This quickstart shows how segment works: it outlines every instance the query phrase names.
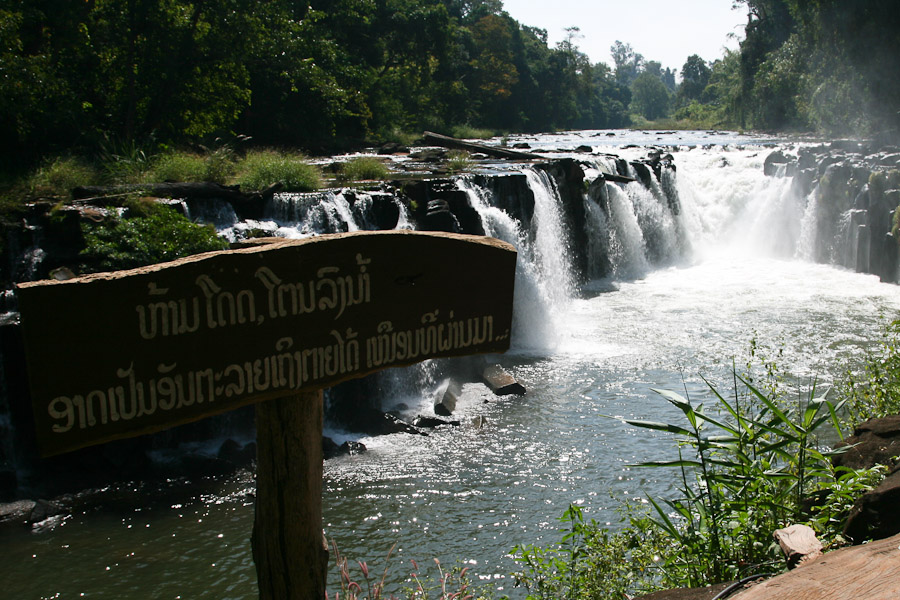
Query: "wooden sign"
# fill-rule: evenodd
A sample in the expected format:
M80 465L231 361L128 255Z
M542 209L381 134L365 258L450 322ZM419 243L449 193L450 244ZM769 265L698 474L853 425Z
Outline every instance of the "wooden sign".
M284 241L244 249L211 253L139 269L93 275L62 282L47 281L20 284L17 289L39 445L45 456L115 439L153 432L259 401L323 388L389 367L405 366L430 358L501 352L509 348L516 253L512 245L490 238L437 233L394 231L350 233Z

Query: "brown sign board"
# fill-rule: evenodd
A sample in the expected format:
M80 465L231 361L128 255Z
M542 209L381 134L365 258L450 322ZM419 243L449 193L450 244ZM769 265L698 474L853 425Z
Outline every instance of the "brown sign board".
M264 400L322 388L390 367L406 366L426 359L506 351L510 341L516 252L510 244L490 238L450 234L394 231L328 235L205 254L133 270L97 274L70 280L25 283L17 286L37 434L42 454L47 456L102 442L149 433Z

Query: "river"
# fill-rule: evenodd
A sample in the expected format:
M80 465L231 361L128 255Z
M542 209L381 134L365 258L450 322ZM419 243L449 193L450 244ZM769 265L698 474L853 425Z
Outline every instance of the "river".
M728 392L733 361L743 370L754 341L758 354L776 360L790 386L827 385L878 339L883 325L900 311L900 288L871 276L810 262L809 236L804 227L807 199L795 197L788 179L763 176L762 163L773 140L698 132L668 134L576 132L565 135L520 137L538 151L588 143L627 158L644 156L647 143L681 146L675 157L681 211L676 219L657 215L643 188L611 184L610 216L590 213L598 236L590 241L614 258L612 276L575 286L561 238L553 190L534 173L529 175L536 196L535 225L524 233L466 179L458 184L471 195L490 233L520 244L515 335L511 352L494 358L527 387L526 396L495 397L480 383L465 383L456 414L462 426L439 428L428 437L397 434L369 439L329 428L335 439L359 439L369 451L326 461L323 500L325 533L353 563L364 559L379 575L389 549L396 544L389 578L395 591L411 568L410 558L425 566L436 556L444 566L463 563L480 582L492 581L501 595L521 596L508 574L516 567L508 554L514 545L558 541L559 518L570 502L582 505L586 516L616 527L616 507L625 499L665 496L672 489L667 473L631 468L630 463L672 457L673 440L622 424L620 418L678 419L653 387L688 392L696 402L711 397L701 375ZM253 598L257 592L249 541L253 518L252 475L244 472L230 478L159 486L125 485L107 491L110 501L31 531L3 531L0 555L7 598ZM415 415L457 367L443 361L385 375L384 407ZM642 236L651 220L663 252L649 258Z

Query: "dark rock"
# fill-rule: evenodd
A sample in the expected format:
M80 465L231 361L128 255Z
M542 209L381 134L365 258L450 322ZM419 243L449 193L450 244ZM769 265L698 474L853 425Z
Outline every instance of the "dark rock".
M422 428L433 428L448 425L456 427L461 425L460 421L456 420L447 420L437 417L433 417L422 415L418 415L413 421L414 426Z
M28 521L37 504L34 500L20 500L0 505L0 526L15 525L23 526L28 524Z
M764 161L764 174L767 176L776 176L777 174L779 165L790 163L791 159L784 154L781 150L776 150L769 154Z
M66 513L64 507L57 503L43 500L37 500L31 509L26 520L27 523L32 524L38 523L52 517Z
M519 143L515 143L512 147L516 149L530 149L531 145L525 142L520 142Z
M402 153L409 153L410 150L408 146L403 145L397 142L388 142L381 145L378 150L378 154L383 155L395 154Z
M444 389L438 393L435 399L434 410L435 414L441 416L450 416L456 408L458 398L461 394L461 386L456 382L452 380L448 380Z
M341 456L351 456L360 454L368 451L365 445L356 441L346 441L339 446L330 438L323 436L323 459L329 459Z
M366 445L356 441L346 441L339 447L339 453L346 455L357 455L363 453L367 451Z
M434 148L430 148L410 153L410 158L421 162L432 163L439 162L445 159L448 151L444 149Z
M853 506L843 531L843 535L855 543L860 543L866 540L884 539L900 533L900 482L900 470L896 470L893 474L889 476L874 490L861 497Z
M323 458L327 459L338 455L339 445L333 440L327 436L323 436L322 441Z
M835 445L836 449L849 447L846 451L834 457L832 461L835 466L841 466L856 469L866 469L878 464L893 465L900 456L900 414L877 419L871 419L858 426L851 437Z
M256 444L253 442L242 445L238 442L232 439L227 439L219 449L217 456L218 459L228 462L237 466L245 466L251 464L256 458Z
M591 153L593 152L593 148L591 146L587 145L579 145L575 150L576 152L581 153Z
M483 373L483 378L485 382L495 395L524 395L527 389L499 365L493 365L486 368Z
M459 233L461 229L458 221L450 210L448 202L442 198L428 201L426 215L420 220L419 229L427 231L440 231L454 233Z

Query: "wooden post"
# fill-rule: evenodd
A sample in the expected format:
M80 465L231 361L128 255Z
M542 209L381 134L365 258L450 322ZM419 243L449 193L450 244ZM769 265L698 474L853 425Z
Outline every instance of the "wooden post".
M256 404L257 450L257 491L252 546L261 600L303 600L324 598L328 557L322 530L322 451L323 395L322 390L315 390Z

